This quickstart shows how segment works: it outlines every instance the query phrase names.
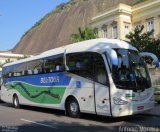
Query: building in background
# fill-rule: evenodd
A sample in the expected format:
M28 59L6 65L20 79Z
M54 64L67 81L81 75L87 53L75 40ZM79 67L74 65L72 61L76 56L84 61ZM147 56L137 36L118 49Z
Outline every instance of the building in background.
M19 59L24 57L24 55L20 54L13 54L12 52L8 51L0 51L0 65L1 67L4 63L9 62L15 61Z
M121 3L118 5L98 14L97 15L91 19L90 25L97 30L99 37L108 38L118 39L127 40L125 36L137 26L138 27L140 27L140 25L144 25L144 32L151 31L153 28L154 30L154 37L158 38L159 36L160 38L160 0L148 0L132 6L131 6L124 4Z

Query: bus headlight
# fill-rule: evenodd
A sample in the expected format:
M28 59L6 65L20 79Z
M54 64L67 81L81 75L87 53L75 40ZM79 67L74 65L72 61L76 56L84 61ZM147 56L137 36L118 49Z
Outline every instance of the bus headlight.
M119 105L124 105L128 104L128 101L126 101L116 97L113 98L114 104Z

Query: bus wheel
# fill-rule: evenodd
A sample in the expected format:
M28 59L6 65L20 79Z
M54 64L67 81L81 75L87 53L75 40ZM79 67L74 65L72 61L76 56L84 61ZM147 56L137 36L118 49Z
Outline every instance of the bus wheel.
M66 109L67 115L71 117L76 118L80 117L80 110L79 105L76 99L72 98L68 100L67 103Z
M17 95L14 95L13 98L13 104L14 108L20 108L19 100Z

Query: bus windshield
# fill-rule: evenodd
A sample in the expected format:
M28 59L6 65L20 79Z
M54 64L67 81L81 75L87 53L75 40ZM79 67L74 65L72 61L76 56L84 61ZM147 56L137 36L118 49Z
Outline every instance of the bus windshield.
M145 63L143 59L142 60L138 52L133 50L119 49L114 49L116 56L117 60L116 62L118 63L115 63L115 60L109 61L112 63L111 66L111 71L113 80L117 88L123 89L136 90L143 90L151 87L151 83L148 71Z

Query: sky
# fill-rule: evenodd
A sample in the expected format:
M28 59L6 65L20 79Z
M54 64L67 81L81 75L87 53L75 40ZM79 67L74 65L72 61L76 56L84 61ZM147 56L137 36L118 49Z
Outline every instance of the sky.
M44 16L51 11L58 5L63 2L65 3L69 1L70 0L0 0L0 51L3 51L12 49L19 41L22 35L27 31L38 21Z

